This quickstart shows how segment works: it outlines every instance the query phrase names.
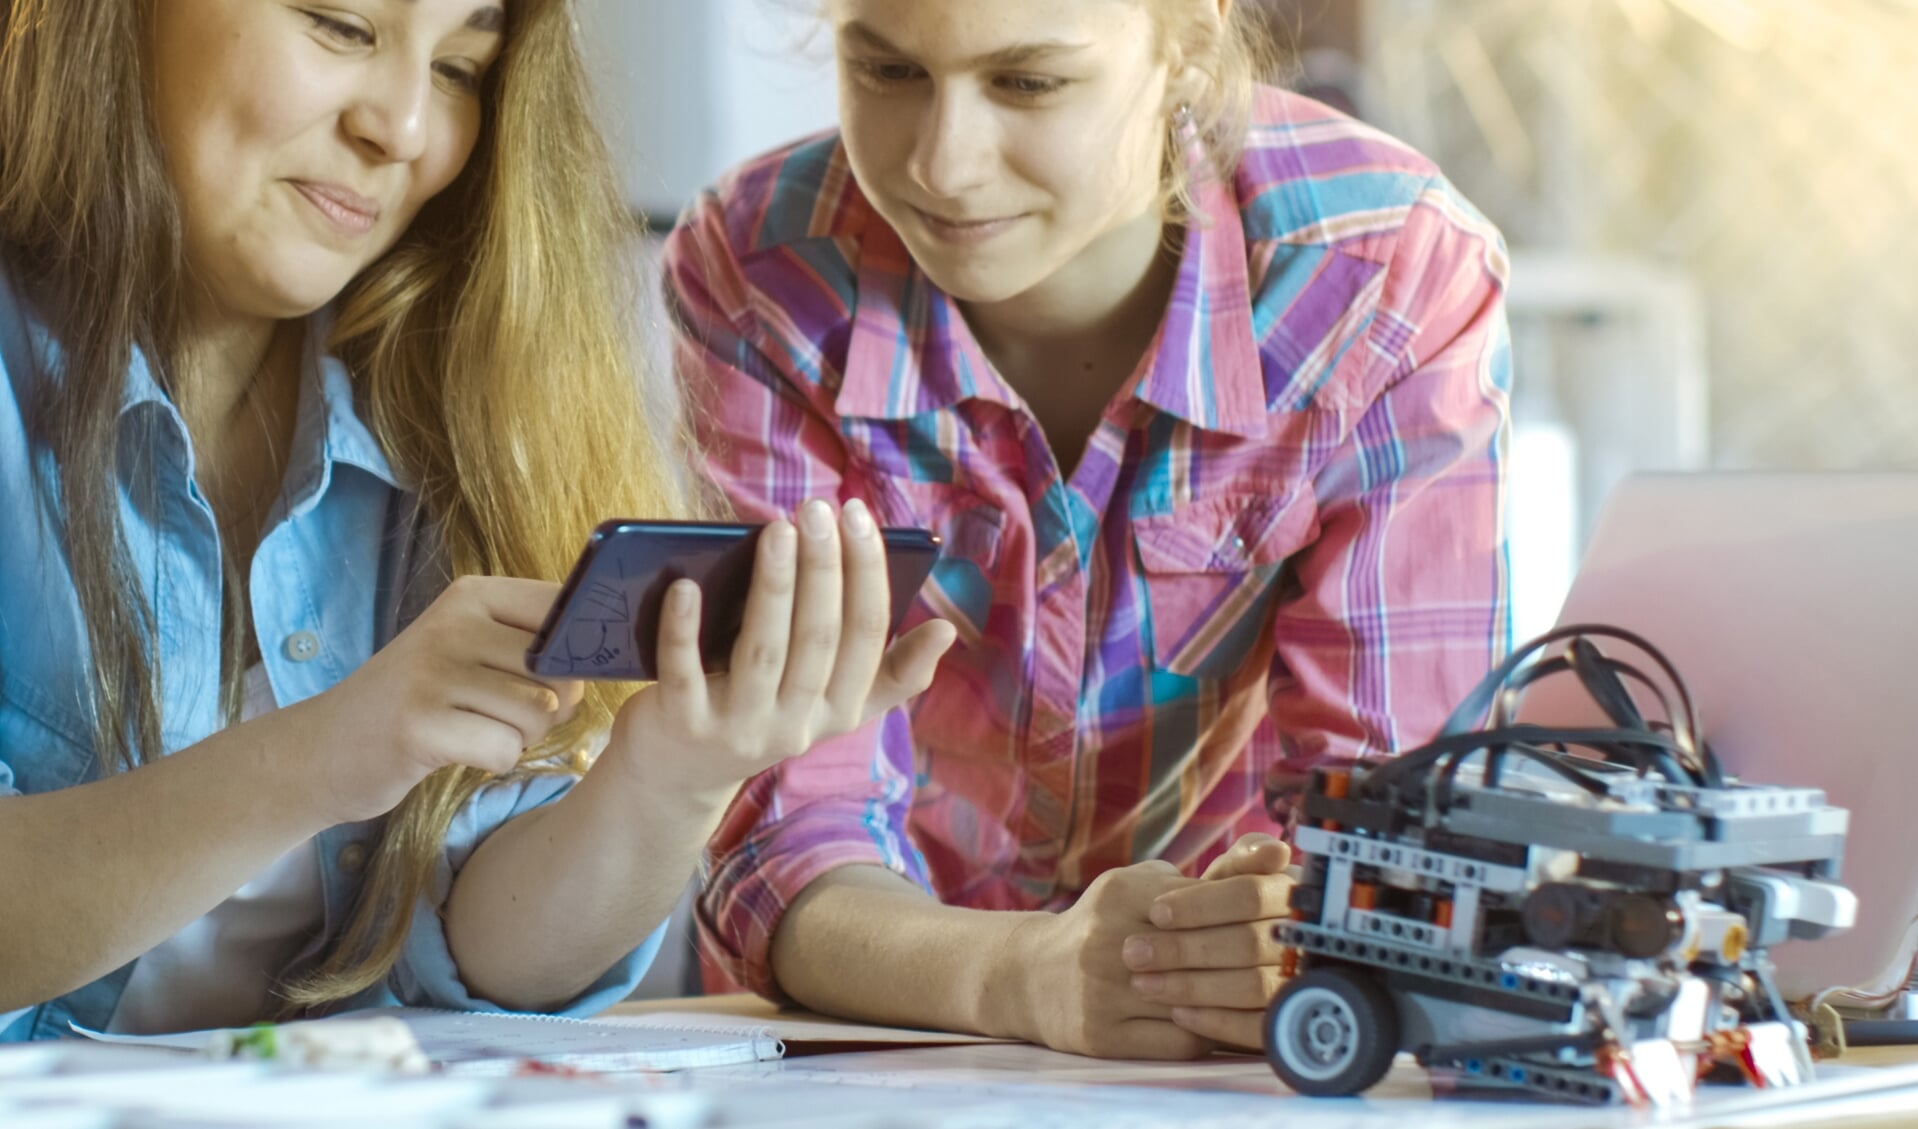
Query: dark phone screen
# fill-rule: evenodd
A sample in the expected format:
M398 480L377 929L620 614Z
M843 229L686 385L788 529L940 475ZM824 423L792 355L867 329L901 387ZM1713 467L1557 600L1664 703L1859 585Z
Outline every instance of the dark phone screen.
M701 657L708 672L724 671L741 626L761 527L718 523L608 522L596 530L526 656L530 672L556 677L645 681L655 678L658 626L667 589L679 579L691 579L702 588ZM896 631L938 557L939 541L930 531L911 529L884 529L892 599L892 626Z

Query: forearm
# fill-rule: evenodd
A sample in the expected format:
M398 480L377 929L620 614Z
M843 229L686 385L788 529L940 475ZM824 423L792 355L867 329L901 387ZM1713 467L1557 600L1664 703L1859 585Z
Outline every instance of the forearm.
M696 797L646 787L603 762L560 800L506 823L480 846L457 877L446 912L448 942L465 986L476 996L519 1011L551 1011L577 996L668 919L723 811L726 795Z
M88 983L138 957L221 903L268 863L329 826L313 783L299 772L310 759L287 752L300 723L284 711L221 733L143 767L66 790L0 799L0 954L0 1012L44 1002Z
M798 1002L816 1011L865 1021L1032 1039L1031 1023L1020 1004L1028 996L1020 974L1030 964L1019 955L1031 925L1049 914L974 910L944 906L902 876L877 866L850 866L831 871L811 883L789 907L772 941L773 974L781 989Z

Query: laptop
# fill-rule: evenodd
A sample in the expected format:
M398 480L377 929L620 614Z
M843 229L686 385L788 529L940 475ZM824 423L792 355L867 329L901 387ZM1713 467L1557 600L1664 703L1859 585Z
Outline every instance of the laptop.
M1802 1000L1831 988L1850 989L1832 1002L1861 1006L1886 1000L1906 984L1918 944L1918 474L1830 473L1643 474L1625 479L1608 500L1559 619L1560 624L1597 623L1629 628L1662 650L1683 675L1702 717L1704 732L1728 773L1750 782L1819 788L1852 814L1841 879L1860 899L1854 928L1816 941L1788 941L1770 950L1785 998ZM1571 721L1590 718L1574 678L1559 675L1536 685L1521 711L1528 720ZM1624 644L1600 641L1606 653L1654 672ZM1640 696L1641 707L1654 717L1657 706Z

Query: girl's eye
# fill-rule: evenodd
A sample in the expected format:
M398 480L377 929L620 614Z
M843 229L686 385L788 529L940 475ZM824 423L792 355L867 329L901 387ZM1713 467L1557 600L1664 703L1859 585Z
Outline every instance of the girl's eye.
M366 28L331 17L323 13L307 10L305 14L317 30L340 42L355 46L367 46L373 43L373 35Z
M459 88L462 92L477 92L481 85L482 77L480 70L468 66L449 62L434 65L436 72Z
M863 62L857 65L859 72L870 81L884 85L898 84L911 81L920 75L919 68L907 63L889 62Z
M1036 98L1055 93L1067 85L1066 80L1033 76L1020 76L1007 76L1000 80L1001 87L1013 94L1025 98Z

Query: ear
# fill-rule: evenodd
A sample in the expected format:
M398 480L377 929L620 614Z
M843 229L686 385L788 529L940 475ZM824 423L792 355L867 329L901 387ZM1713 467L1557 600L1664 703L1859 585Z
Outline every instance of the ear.
M1212 62L1225 47L1237 0L1185 0L1183 6L1187 13L1181 27L1169 29L1166 55L1168 67L1167 108L1168 112L1182 103L1201 104L1206 100L1216 79L1216 68Z

